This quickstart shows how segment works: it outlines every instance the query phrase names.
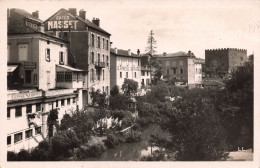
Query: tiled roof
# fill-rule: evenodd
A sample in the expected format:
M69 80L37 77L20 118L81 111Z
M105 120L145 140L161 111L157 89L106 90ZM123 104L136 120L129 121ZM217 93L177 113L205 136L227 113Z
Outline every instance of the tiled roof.
M10 10L13 10L18 13L25 16L25 17L29 18L33 20L35 20L42 23L43 21L35 17L30 13L22 9L14 8Z
M114 48L111 48L110 51L112 53L119 56L133 57L137 57L140 58L140 56L138 56L138 55L131 52L131 55L128 55L128 50L117 49L117 55Z
M185 56L189 56L188 53L181 51L174 53L167 53L165 57L174 57ZM159 54L154 57L164 57L164 55L163 54Z

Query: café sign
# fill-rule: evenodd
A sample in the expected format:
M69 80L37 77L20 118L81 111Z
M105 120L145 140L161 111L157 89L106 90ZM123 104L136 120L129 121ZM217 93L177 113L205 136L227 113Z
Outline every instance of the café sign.
M118 70L125 71L140 71L140 67L134 67L122 66L118 66Z
M55 17L54 16L54 20L50 20L47 22L48 26L48 30L57 29L68 29L70 27L72 29L77 29L77 22L79 21L72 18L71 19L69 15L59 15Z

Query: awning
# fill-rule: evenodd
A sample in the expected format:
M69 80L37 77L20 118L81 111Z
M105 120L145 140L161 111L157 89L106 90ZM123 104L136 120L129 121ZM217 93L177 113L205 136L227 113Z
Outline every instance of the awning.
M7 70L7 72L12 72L19 66L17 65L8 65Z
M69 66L63 65L56 65L58 66L71 71L76 72L83 72L84 70L77 69Z

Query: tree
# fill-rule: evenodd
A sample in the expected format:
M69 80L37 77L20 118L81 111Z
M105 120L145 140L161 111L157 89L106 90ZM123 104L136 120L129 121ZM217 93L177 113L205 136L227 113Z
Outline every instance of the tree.
M53 127L56 126L57 128L58 122L57 124L58 114L58 109L53 109L49 111L51 112L50 113L47 120L48 126L48 133L49 137L52 137L53 135Z
M106 94L104 93L100 93L102 92L98 89L97 91L92 91L90 94L90 96L92 100L92 106L94 107L105 108L106 104Z
M116 110L129 110L129 103L131 103L131 99L127 96L122 94L117 94L119 95L111 96L110 95L109 103L110 101L109 106L112 110L118 109Z
M111 89L110 92L110 96L115 97L113 96L119 95L119 86L118 85L114 85Z
M157 84L157 85L152 86L150 96L151 94L151 97L160 101L163 102L165 101L165 97L168 96L169 96L169 90L167 84L163 83L165 82L159 81ZM148 95L149 97L149 94Z
M90 115L84 112L75 111L71 116L67 114L66 113L61 121L60 129L61 131L68 130L70 129L74 131L78 138L81 143L87 143L90 137L92 132L92 128L94 127L94 122L92 118Z
M156 54L156 50L154 49L158 48L156 46L156 41L154 37L153 38L154 34L152 29L148 37L147 45L146 50L145 48L146 53L150 54L150 56L154 56L152 55Z
M138 86L138 82L134 81L135 80L125 78L124 82L122 86L122 89L125 95L130 96L133 94L137 93Z

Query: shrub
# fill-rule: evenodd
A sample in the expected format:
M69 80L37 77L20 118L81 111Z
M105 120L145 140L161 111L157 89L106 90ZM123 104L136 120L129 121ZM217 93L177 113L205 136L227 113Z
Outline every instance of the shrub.
M14 152L8 151L7 154L7 161L17 161L17 154Z
M106 147L108 148L112 148L117 145L119 144L119 140L117 139L115 135L111 134L107 136L107 140L105 142Z
M145 156L144 156L139 160L144 161L166 161L165 154L165 153L158 150L154 151L152 154Z
M105 148L103 144L99 143L97 144L95 144L91 146L90 145L86 152L88 157L97 157L101 155L105 150Z
M136 133L132 134L125 139L125 142L129 143L133 143L137 142L141 140L141 132L134 132Z
M22 149L17 155L17 160L20 161L29 161L30 159L30 155L29 151Z

